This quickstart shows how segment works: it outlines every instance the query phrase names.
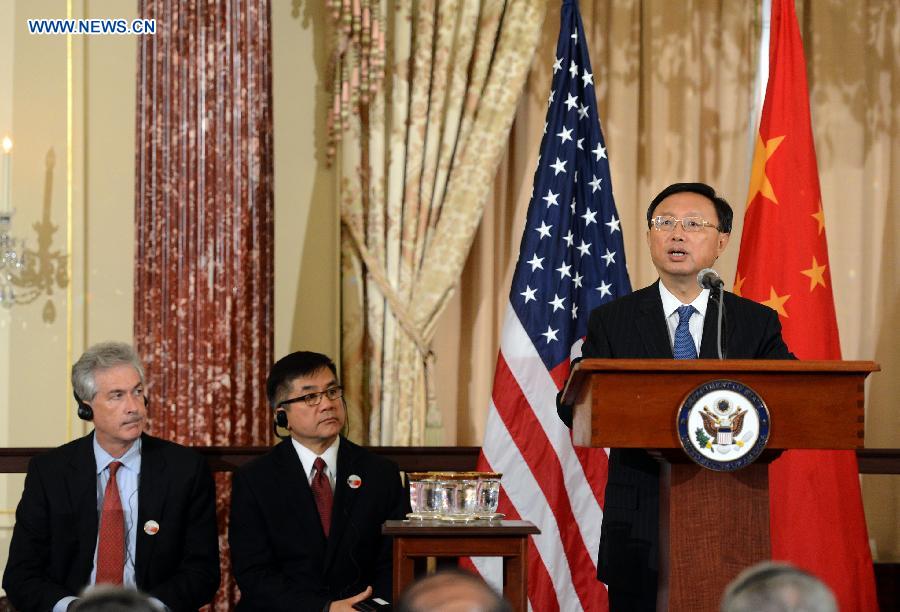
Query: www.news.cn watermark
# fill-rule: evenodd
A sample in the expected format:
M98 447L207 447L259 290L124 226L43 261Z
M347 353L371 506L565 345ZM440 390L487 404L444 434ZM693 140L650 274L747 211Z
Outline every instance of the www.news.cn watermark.
M27 19L28 33L42 35L156 35L156 19L135 19L131 20L123 19Z

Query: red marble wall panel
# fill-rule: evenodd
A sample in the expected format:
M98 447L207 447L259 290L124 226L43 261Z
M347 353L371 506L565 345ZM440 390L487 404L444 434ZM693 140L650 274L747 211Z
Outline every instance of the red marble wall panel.
M187 445L259 445L271 442L271 414L266 405L264 383L273 355L273 163L270 1L266 0L208 0L202 1L140 0L140 17L156 19L156 35L140 37L138 52L136 150L136 233L134 323L135 343L146 364L151 406L151 433ZM233 582L227 573L214 608L228 610L235 597ZM227 517L228 482L219 482L219 516L222 527ZM229 566L223 541L224 570Z

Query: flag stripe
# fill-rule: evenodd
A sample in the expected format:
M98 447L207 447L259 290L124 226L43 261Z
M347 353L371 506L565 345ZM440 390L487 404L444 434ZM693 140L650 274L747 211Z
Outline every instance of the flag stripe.
M534 538L530 537L528 543L528 571L529 609L533 608L531 602L532 598L542 602L544 607L540 611L557 612L559 608L552 580L545 564L534 542ZM501 498L498 511L506 515L506 520L522 520L520 516L506 495ZM482 557L469 559L476 570L483 575L488 574L488 569L482 562L486 559ZM494 467L485 464L484 469L491 471L497 471Z
M600 508L604 507L605 489L608 477L608 462L609 448L597 448L575 447L574 451L593 494ZM599 547L599 529L596 536ZM591 553L596 564L597 559L594 553ZM591 548L592 552L597 549Z
M529 436L542 436L547 438L560 462L565 468L565 482L571 505L582 523L583 539L591 552L592 560L596 566L596 547L599 543L600 527L602 511L598 501L603 496L595 496L574 451L569 430L559 418L556 412L556 397L558 389L555 383L544 368L518 317L512 309L508 309L501 339L501 357L524 394L530 408L527 412L535 417L539 423L534 429L526 432Z
M599 544L602 510L586 478L572 445L569 431L556 415L555 406L556 386L542 365L515 313L510 308L505 321L494 384L494 404L512 439L516 441L521 457L532 470L561 532L570 567L574 568L573 582L585 608L592 609L588 602L596 601L598 593L605 590L596 579L596 554ZM605 473L597 479L605 482ZM600 455L605 461L606 456L601 449ZM561 482L566 485L562 488L557 485Z
M531 471L522 459L517 447L497 412L496 408L491 401L485 437L492 444L485 444L483 451L486 461L502 474L503 492L521 517L534 523L541 531L540 535L532 539L540 556L544 561L553 585L559 608L565 612L583 610L581 603L575 593L567 557L564 551L556 522ZM540 611L546 600L533 598L532 605ZM530 598L534 586L529 584Z
M524 396L514 391L515 382L506 368L501 356L496 369L494 403L500 417L506 426L523 459L532 473L555 519L570 566L573 583L584 608L588 597L583 574L587 572L589 580L595 577L596 566L590 555L578 528L579 524L589 520L581 516L578 522L569 501L566 489L555 484L564 480L564 474L558 459L536 420Z

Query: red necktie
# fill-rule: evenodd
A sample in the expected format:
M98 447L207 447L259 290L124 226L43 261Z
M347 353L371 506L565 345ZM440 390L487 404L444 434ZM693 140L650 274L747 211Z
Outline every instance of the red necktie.
M123 463L115 461L109 464L110 475L105 491L101 513L97 561L96 583L122 584L125 561L125 538L124 515L116 479L116 473Z
M330 482L327 476L324 472L326 465L324 461L321 457L317 457L313 465L315 473L312 479L311 486L312 491L323 529L326 537L329 535L331 513L333 502L333 494Z

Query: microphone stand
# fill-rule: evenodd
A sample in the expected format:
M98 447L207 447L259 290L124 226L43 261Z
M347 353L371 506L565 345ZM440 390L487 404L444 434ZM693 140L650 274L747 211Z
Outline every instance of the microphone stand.
M720 282L718 285L717 334L717 344L718 358L721 360L725 359L725 352L723 348L723 329L724 307L724 284Z
M724 283L716 272L711 268L706 268L697 273L697 281L701 288L710 290L710 299L718 302L716 345L719 360L724 360L726 355L723 338L723 321L725 317L724 310ZM718 288L718 295L714 292Z

